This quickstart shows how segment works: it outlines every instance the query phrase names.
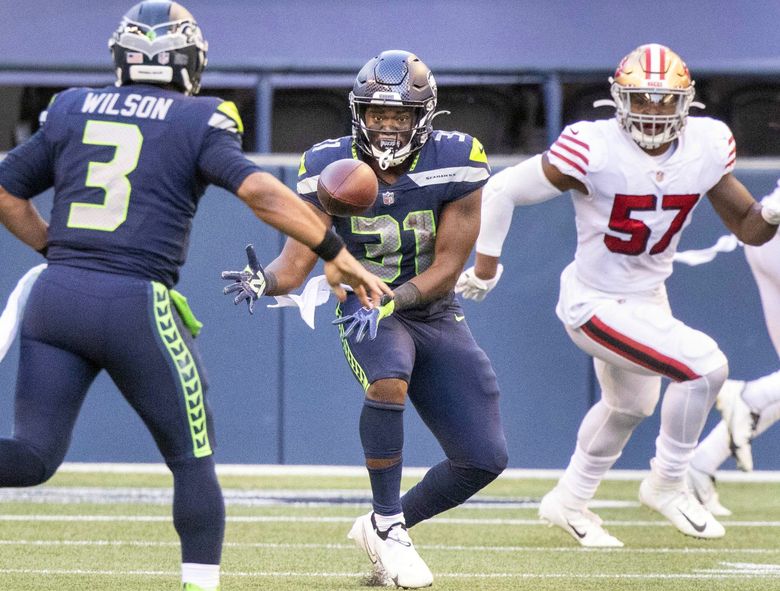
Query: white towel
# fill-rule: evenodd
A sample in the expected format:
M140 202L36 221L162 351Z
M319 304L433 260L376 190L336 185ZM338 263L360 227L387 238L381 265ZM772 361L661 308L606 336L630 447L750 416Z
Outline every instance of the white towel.
M720 237L714 245L708 248L696 250L691 250L675 253L673 260L676 262L683 263L690 266L696 266L710 262L721 252L730 252L743 245L734 234L728 234Z
M10 295L4 310L0 316L0 361L2 361L10 348L18 332L26 304L28 298L33 285L42 271L48 266L44 263L32 268L20 279Z
M294 294L275 296L276 304L268 305L267 308L298 307L301 317L304 321L311 329L315 329L315 321L314 319L316 307L321 305L327 302L332 292L324 274L309 279L300 295ZM343 285L346 290L351 291L351 286Z

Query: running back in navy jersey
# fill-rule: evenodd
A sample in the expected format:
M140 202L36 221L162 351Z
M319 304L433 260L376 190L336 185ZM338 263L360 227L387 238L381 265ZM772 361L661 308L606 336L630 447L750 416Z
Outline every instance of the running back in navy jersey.
M242 155L240 141L242 122L233 103L210 97L193 97L154 86L131 85L98 89L73 88L58 94L42 117L43 126L30 141L11 152L0 169L0 183L10 194L29 199L53 185L55 195L49 230L48 262L128 275L159 281L170 287L175 284L187 252L192 219L206 186L211 183L235 192L245 177L257 168Z
M484 185L489 177L490 169L484 149L478 140L460 132L435 131L416 156L408 171L394 184L386 185L380 180L378 196L373 207L360 216L333 217L334 226L352 254L370 271L380 277L393 288L422 273L433 261L436 232L442 208L448 203L467 196ZM334 160L359 157L351 136L318 143L303 155L299 171L298 192L303 199L321 209L316 193L317 180L322 169Z

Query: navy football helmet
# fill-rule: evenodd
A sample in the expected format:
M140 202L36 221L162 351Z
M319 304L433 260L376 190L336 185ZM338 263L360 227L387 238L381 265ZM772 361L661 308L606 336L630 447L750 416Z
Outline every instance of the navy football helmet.
M366 63L358 74L349 97L352 122L352 135L357 146L368 155L376 159L383 170L401 163L424 145L432 131L432 119L438 114L435 110L437 103L437 86L431 70L414 54L400 50L389 50L381 53ZM377 134L366 126L365 110L369 105L408 108L413 111L413 123L411 131L397 132L397 141L387 143L378 147L372 141L372 134Z
M200 89L200 78L207 61L206 57L208 46L192 14L175 1L145 0L132 7L125 15L108 43L115 65L117 77L116 86L138 82L154 84L172 84L188 95L197 94Z

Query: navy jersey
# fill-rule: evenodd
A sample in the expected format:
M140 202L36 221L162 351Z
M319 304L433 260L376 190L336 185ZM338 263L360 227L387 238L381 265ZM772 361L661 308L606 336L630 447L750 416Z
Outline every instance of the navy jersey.
M48 234L48 262L156 280L171 288L178 280L179 267L185 262L193 216L206 186L211 183L235 192L248 174L259 169L242 154L240 140L243 125L234 103L211 97L194 97L148 85L96 88L71 88L57 95L42 116L42 127L29 141L13 150L0 165L0 184L11 194L26 200L53 186L55 193Z
M433 261L437 226L442 209L447 203L463 198L484 185L490 176L490 169L484 149L478 140L460 132L436 130L415 156L409 170L392 185L385 185L380 178L378 195L373 207L360 216L333 217L334 228L344 240L348 249L366 268L394 288L426 270ZM351 136L318 143L304 153L300 165L297 189L303 199L322 209L316 194L317 181L323 168L335 160L359 157Z

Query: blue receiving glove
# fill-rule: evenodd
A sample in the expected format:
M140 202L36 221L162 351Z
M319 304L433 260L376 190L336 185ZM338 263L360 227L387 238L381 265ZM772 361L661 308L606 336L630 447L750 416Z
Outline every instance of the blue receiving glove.
M227 295L238 292L234 299L234 304L237 305L243 301L247 301L249 313L253 314L255 301L264 294L267 286L265 277L262 266L259 263L253 245L250 244L246 246L246 252L248 260L248 264L243 271L223 271L221 274L222 279L235 281L234 283L225 287L222 292Z
M394 312L395 304L394 300L388 295L383 295L381 299L378 307L369 309L364 307L359 308L354 314L344 316L333 321L332 324L339 325L349 322L349 324L344 331L342 338L348 338L357 327L358 331L355 340L358 344L362 341L367 331L370 340L374 340L377 335L380 320L391 315Z

